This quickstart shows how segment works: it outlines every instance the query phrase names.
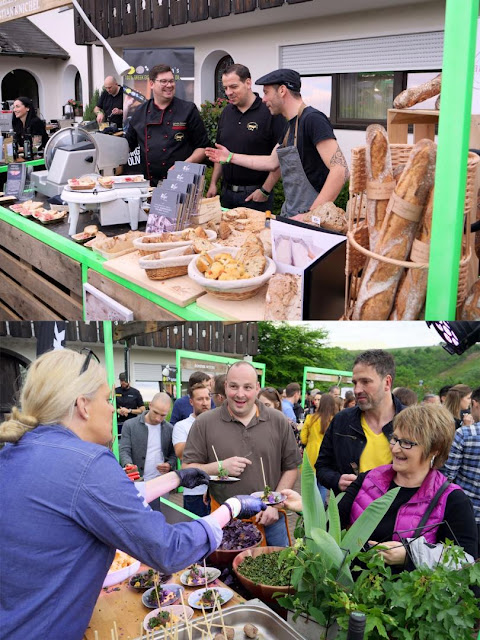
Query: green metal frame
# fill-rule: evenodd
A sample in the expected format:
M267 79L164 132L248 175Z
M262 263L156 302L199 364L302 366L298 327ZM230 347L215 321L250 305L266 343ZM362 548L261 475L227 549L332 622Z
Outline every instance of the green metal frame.
M478 0L447 0L446 4L441 103L439 126L430 258L425 316L426 320L455 320L456 305L463 224L463 217L469 140L478 12Z
M339 377L351 377L354 373L350 371L343 371L334 369L318 368L306 366L305 365L303 374L302 393L302 405L305 406L305 399L306 391L307 377L308 373L318 373L322 374L335 375Z
M107 261L103 257L69 239L59 235L50 229L38 223L25 218L3 207L0 207L0 219L39 240L51 247L77 261L81 264L82 276L82 284L87 283L87 272L89 268L99 273L103 276L131 290L162 308L183 319L191 321L203 321L207 320L222 321L221 317L201 309L194 302L185 307L181 307L152 292L145 289L105 269L102 265Z
M44 159L36 159L38 160L28 161L24 163L28 166L45 166L45 162ZM8 172L8 164L3 164L5 165L0 165L0 173L4 173Z
M233 358L213 355L185 350L176 350L176 376L177 394L181 393L181 366L180 364L181 358L193 359L198 360L203 360L207 362L218 362L228 364L233 364L240 360L237 358ZM261 369L261 387L265 386L265 380L266 364L254 362L250 362L256 369Z

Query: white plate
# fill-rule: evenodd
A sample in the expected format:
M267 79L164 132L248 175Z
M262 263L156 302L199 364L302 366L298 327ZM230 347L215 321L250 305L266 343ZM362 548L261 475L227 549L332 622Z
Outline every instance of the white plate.
M267 500L263 500L261 501L270 506L275 506L280 504L286 500L287 496L279 492L273 491L271 491L269 495L273 495L273 496L276 500L275 502L265 501ZM256 497L261 499L264 494L263 490L258 492L255 492L249 495L253 496L251 497Z
M206 583L203 577L198 580L197 584L192 584L187 581L187 578L190 572L187 568L181 575L180 580L183 585L191 587L197 587ZM206 585L220 577L221 573L219 569L211 567L207 567L207 580ZM204 568L202 565L197 565L199 567L203 575Z
M226 476L228 477L210 476L210 481L222 483L235 482L240 480L240 478L236 477Z
M184 591L184 587L180 585L173 583L168 583L166 584L159 584L158 587L159 592L162 590L166 590L175 592L176 596L175 600L169 602L166 606L170 606L177 603L180 598L180 592ZM149 596L155 592L155 587L153 587L144 592L142 596L142 601L145 606L150 609L157 608L156 604L149 604Z
M155 609L147 614L144 619L143 626L146 631L150 631L150 628L148 626L148 621L153 617L158 615L162 611L166 611L178 617L181 624L184 620L184 616L186 615L187 620L189 620L193 617L194 613L193 609L188 606L183 607L182 605L173 605Z
M202 606L198 603L203 594L207 589L199 589L190 594L188 601L189 605L195 609L201 610ZM218 595L220 595L223 600L221 606L227 603L233 596L233 592L229 589L224 588L220 588L214 587ZM203 605L203 609L208 610L213 609L213 606L207 606Z

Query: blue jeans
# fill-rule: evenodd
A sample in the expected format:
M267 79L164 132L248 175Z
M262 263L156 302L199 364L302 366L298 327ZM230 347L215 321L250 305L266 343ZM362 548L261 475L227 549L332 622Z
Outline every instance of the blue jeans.
M183 495L183 505L185 509L201 517L205 516L210 514L210 500L207 505L203 502L203 495Z
M322 500L325 506L326 506L326 500L328 492L328 489L319 483L317 481L317 485L321 495Z
M284 515L280 513L278 521L272 524L265 527L265 531L266 541L268 546L281 546L285 547L289 546L289 542L287 532L285 520Z

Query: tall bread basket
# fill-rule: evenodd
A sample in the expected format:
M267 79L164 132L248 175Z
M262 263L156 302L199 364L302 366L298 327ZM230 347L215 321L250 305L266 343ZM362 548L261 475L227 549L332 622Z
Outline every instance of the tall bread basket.
M418 254L416 261L401 261L381 256L369 250L369 238L366 217L366 196L365 192L367 181L366 158L366 149L364 145L352 149L351 172L349 190L349 199L347 207L348 226L346 256L346 273L345 312L342 319L347 320L351 319L360 286L361 272L370 256L381 262L387 262L408 269L428 269L428 261L425 255ZM476 203L475 185L477 168L480 160L479 156L470 152L468 156L466 190L464 212L464 218L467 222L462 240L457 301L457 311L463 304L468 292L468 268L472 255L470 224L472 210ZM392 167L394 171L397 166L406 164L413 146L408 144L390 144Z

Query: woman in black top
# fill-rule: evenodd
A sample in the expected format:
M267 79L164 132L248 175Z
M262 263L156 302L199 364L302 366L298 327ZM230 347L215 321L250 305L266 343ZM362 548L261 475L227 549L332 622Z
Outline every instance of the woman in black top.
M14 101L13 108L12 127L16 135L18 146L23 148L24 139L24 135L29 134L33 136L42 135L42 142L40 148L43 149L49 138L44 122L36 116L33 103L29 97L21 96Z

